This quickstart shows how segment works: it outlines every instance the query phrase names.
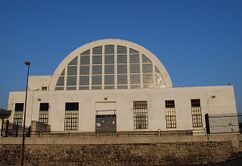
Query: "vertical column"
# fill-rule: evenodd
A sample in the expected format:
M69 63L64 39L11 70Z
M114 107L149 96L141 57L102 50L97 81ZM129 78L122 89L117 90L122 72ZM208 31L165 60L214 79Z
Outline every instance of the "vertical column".
M210 127L209 122L209 118L208 114L205 114L205 117L206 129L207 134L210 134Z
M117 89L117 45L114 45L114 77L115 89Z
M143 88L143 63L142 58L143 60L143 56L139 51L140 63L140 80L141 88Z
M80 82L79 84L80 80L80 54L77 58L77 90L79 90Z
M92 49L91 47L90 49L90 61L89 66L90 64L89 70L90 68L89 73L89 90L93 89L92 88L92 56L93 58L92 54L93 56Z
M105 49L104 51L105 48L103 44L102 46L102 89L104 89L104 59L105 51L104 53Z
M127 77L128 89L130 89L130 51L128 46L127 48Z

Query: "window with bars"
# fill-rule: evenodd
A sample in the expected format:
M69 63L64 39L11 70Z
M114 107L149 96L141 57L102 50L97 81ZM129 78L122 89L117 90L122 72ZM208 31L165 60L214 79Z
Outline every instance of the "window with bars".
M176 116L175 101L173 100L166 100L165 103L165 114L166 124L166 128L176 128Z
M133 101L133 105L134 119L134 129L148 129L148 105L147 101Z
M202 114L200 102L200 99L191 99L191 109L192 119L193 127L195 128L199 127L203 127L202 118Z
M48 117L49 103L40 103L39 112L39 122L41 122L47 124L48 124Z
M23 117L24 103L15 103L14 116L13 122L15 125L22 126Z
M65 116L64 129L67 130L78 130L79 118L79 103L75 102L71 103L66 103L65 106Z

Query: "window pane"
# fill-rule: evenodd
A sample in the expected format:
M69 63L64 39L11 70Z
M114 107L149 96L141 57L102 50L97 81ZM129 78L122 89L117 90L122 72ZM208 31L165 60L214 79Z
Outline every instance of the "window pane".
M135 55L130 55L130 63L140 63L139 56L139 54L133 54Z
M69 111L74 110L79 110L79 103L75 102L71 103L65 103L65 110L71 110Z
M139 52L138 51L131 48L128 50L130 50L130 54L138 54Z
M127 65L118 65L117 68L117 73L120 74L126 74L127 72Z
M57 82L56 86L64 86L64 77L59 77Z
M156 83L159 84L164 84L164 82L161 74L157 67L155 67L155 71Z
M67 86L67 88L65 89L70 90L76 90L76 86Z
M80 76L80 83L78 84L83 85L89 85L89 76Z
M105 45L105 54L114 54L114 45Z
M110 84L114 84L114 75L105 75L105 85Z
M127 75L118 75L118 76L117 80L118 84L127 84Z
M143 74L143 81L144 85L146 83L153 83L153 75L151 74Z
M67 85L76 85L77 79L77 77L75 76L68 76L67 79Z
M105 65L105 74L114 74L114 65Z
M97 66L93 66L93 68L92 73L95 74L102 74L102 66L100 65L95 65Z
M194 107L200 107L200 99L191 99L191 106Z
M81 86L80 85L79 90L89 90L89 86Z
M93 56L93 64L102 64L102 56Z
M105 64L114 64L114 55L106 55L105 58Z
M97 46L99 47L94 47L93 50L93 54L102 54L102 46Z
M117 46L117 53L120 54L126 54L127 52L127 48L124 46Z
M120 89L128 89L128 86L126 85L118 85L117 88Z
M130 77L130 84L140 84L140 74L131 74Z
M130 85L131 89L140 89L142 87L139 85Z
M81 56L80 59L80 64L90 64L90 56Z
M140 65L138 64L130 64L130 73L140 73Z
M80 75L89 75L89 66L80 66Z
M151 60L144 55L142 55L142 62L145 63L152 63Z
M153 65L151 64L143 64L143 73L153 73Z
M87 50L82 53L80 54L83 55L90 55L90 50Z
M68 66L67 75L77 75L77 66Z
M55 90L64 90L64 87L55 87Z
M103 88L108 89L114 89L116 87L112 86L106 86Z
M125 55L118 55L117 58L117 63L127 63L127 56Z
M92 85L98 85L102 84L102 76L92 76Z
M60 75L63 76L65 75L65 68L61 73Z
M76 57L67 65L77 65L77 57Z
M15 103L15 111L23 111L24 107L24 103Z
M48 111L49 107L49 103L40 103L40 107L39 110L42 111Z
M102 89L102 86L92 86L92 89Z

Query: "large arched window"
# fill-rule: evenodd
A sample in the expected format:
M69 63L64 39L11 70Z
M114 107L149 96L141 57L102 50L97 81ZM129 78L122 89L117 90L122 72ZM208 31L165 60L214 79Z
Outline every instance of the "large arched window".
M132 47L129 43L125 44L128 41L118 40L123 42L117 43L117 39L113 44L110 40L108 42L93 44L80 52L75 51L75 57L72 53L66 62L58 67L55 75L59 70L59 74L55 76L56 81L52 81L52 85L54 82L54 90L70 90L113 89L127 89L150 88L161 88L170 87L171 85L170 77L161 63L157 59L154 55L150 56L151 53L143 49L136 48ZM162 70L164 70L162 74ZM159 67L162 66L163 68Z

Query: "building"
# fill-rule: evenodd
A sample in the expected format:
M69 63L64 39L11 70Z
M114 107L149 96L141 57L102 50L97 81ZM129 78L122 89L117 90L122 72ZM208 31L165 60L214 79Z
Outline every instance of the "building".
M132 42L116 39L105 39L92 42L82 46L70 53L59 65L52 75L44 76L30 76L29 81L26 124L30 125L31 121L38 121L51 125L51 131L60 132L102 132L151 131L191 131L195 134L204 133L206 125L205 118L205 114L237 114L233 86L229 85L223 86L183 87L173 87L169 74L163 65L155 55L145 48ZM9 99L8 109L14 111L9 119L13 123L21 125L23 116L25 92L10 92ZM238 131L238 126L233 126L235 122L230 120L228 130Z

